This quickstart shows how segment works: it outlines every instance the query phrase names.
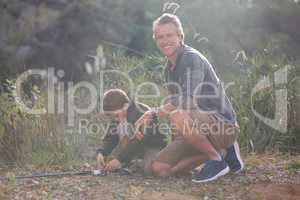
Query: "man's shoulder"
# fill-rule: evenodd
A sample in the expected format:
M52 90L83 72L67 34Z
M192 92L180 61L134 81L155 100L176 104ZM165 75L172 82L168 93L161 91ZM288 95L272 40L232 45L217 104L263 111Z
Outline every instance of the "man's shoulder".
M184 65L186 66L201 65L210 63L208 61L203 54L198 51L198 50L186 45L185 44L183 53L182 55L181 60L180 62Z
M203 56L198 50L190 46L186 45L184 45L183 50L183 55L192 55L199 56Z
M196 49L188 45L186 45L184 44L183 48L183 52L186 53L197 53L198 51L198 53L200 52Z

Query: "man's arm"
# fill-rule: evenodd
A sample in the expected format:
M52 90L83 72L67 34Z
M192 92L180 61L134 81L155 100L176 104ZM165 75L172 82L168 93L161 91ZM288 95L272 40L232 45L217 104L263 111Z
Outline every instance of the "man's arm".
M184 54L180 64L181 66L184 70L182 75L181 76L180 87L179 94L170 96L167 99L167 103L171 104L175 107L182 109L190 109L198 105L194 105L195 96L194 95L196 92L199 93L201 89L201 87L204 81L205 71L207 68L209 64L198 55L194 53Z

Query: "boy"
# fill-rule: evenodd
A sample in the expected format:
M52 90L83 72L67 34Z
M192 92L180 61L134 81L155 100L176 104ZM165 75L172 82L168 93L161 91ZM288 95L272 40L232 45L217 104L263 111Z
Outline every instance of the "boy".
M166 145L166 140L165 135L161 134L158 128L157 119L153 119L147 127L145 133L143 140L134 139L133 134L133 125L140 116L150 108L146 105L138 102L131 101L125 92L120 89L111 89L104 93L103 104L103 111L111 120L109 127L103 141L102 147L97 150L97 158L96 160L98 169L102 169L109 172L122 168L122 163L128 163L133 159L139 156L143 156L143 168L145 175L151 175L151 167L152 161L157 153ZM113 151L113 159L108 162L107 157L111 155Z

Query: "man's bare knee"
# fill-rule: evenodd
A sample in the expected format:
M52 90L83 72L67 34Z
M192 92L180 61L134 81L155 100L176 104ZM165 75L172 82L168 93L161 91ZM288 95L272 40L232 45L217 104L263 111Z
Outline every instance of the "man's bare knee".
M152 163L151 168L154 175L158 177L162 177L162 178L166 177L170 175L170 170L171 166L168 164L160 162L155 161L155 162Z

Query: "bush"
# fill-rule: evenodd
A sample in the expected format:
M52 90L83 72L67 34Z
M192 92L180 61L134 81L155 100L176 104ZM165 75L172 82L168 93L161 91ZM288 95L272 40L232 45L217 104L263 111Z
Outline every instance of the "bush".
M239 77L235 76L234 80L236 80L235 85L231 87L229 92L233 97L234 104L237 113L238 119L241 129L241 134L240 141L243 148L248 151L256 151L273 150L277 149L285 151L289 150L293 151L299 149L300 140L299 139L299 125L300 105L299 96L300 74L299 65L294 65L288 61L284 56L280 57L276 57L265 51L261 51L251 58L243 65L244 69ZM261 115L271 119L275 117L276 90L281 89L287 90L288 109L287 118L288 127L287 132L280 132L268 126L254 115L251 106ZM284 68L288 66L288 72L287 83L276 85L274 78L274 73L279 70ZM271 83L271 86L254 94L251 101L251 93L253 89L259 81L269 79Z
M21 165L27 163L45 164L58 162L63 163L69 161L66 159L57 159L56 154L64 154L64 158L70 158L66 149L63 135L64 131L64 120L63 116L50 114L38 115L33 115L22 112L18 104L15 100L15 85L14 81L7 81L7 85L8 91L0 95L0 109L1 113L0 128L0 145L1 160L8 162L13 162L16 164ZM28 105L31 105L37 108L45 105L46 99L45 94L42 94L35 86L31 88L31 95L21 95L26 97L22 100ZM52 154L52 156L48 155Z

